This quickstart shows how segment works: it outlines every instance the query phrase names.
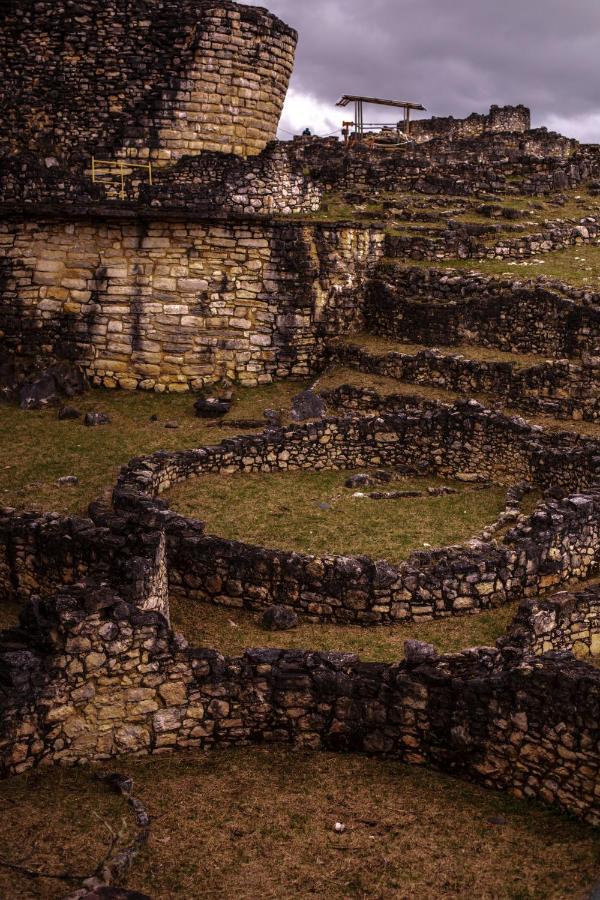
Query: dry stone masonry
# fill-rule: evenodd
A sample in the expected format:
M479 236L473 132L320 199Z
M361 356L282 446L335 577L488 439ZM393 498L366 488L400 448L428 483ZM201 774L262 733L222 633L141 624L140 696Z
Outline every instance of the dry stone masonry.
M4 112L0 129L0 147L11 152L84 163L94 154L101 160L119 154L163 162L209 149L246 155L258 153L274 138L293 65L297 33L264 9L217 0L155 0L151 3L125 0L51 0L6 0L0 21L0 104Z
M400 391L388 396L346 385L322 395L336 416L280 427L206 447L133 459L120 473L111 507L92 502L87 518L0 509L0 596L23 605L20 626L0 634L0 773L11 776L39 765L80 764L123 756L258 743L367 752L435 766L525 798L538 798L600 825L600 674L583 660L600 652L599 586L547 596L553 589L600 575L600 443L573 432L553 433L465 400L450 406ZM411 141L379 151L365 142L303 137L281 145L274 138L294 60L297 33L264 9L217 0L5 0L0 18L0 388L9 370L17 375L12 394L26 386L30 367L46 366L46 379L115 388L189 392L224 376L247 385L320 372L332 358L365 372L471 394L482 390L502 401L565 418L598 420L600 303L596 292L546 280L525 283L468 273L404 268L395 262L406 257L516 258L599 241L595 217L548 223L539 234L450 221L445 231L387 235L385 221L328 221L324 197L411 191L427 206L454 197L461 213L483 201L549 194L585 186L590 197L600 191L600 150L531 126L525 107L492 107L489 114L415 122ZM397 565L365 557L311 556L227 541L170 510L161 494L186 478L301 469L375 469L385 466L410 474L460 478L474 489L488 479L506 486L506 507L499 517L462 546L423 550ZM181 597L201 614L206 602L261 611L274 605L313 621L370 626L471 614L522 599L513 623L497 645L439 657L431 646L411 643L401 663L364 663L352 654L254 649L231 659L210 648L193 648L170 628L169 596ZM480 360L440 351L374 353L333 339L366 330L396 341L448 347L465 344L549 358L535 365ZM125 160L123 188L91 182L90 157ZM542 496L528 515L523 500L532 489ZM135 166L152 161L154 178Z
M122 473L113 497L116 509L136 513L149 522L163 521L166 529L171 592L188 600L259 609L278 603L290 606L314 620L368 625L435 618L470 613L535 594L575 578L584 579L599 572L600 448L598 442L570 434L550 435L517 419L507 419L470 402L451 407L431 405L419 411L386 411L377 418L344 418L267 430L264 435L227 439L217 446L171 453L163 452L133 461ZM164 502L153 498L173 485L201 474L282 471L293 469L348 469L380 466L398 468L405 472L474 481L487 480L512 485L519 479L558 493L559 499L547 499L531 517L519 515L518 503L511 499L501 524L514 526L497 540L493 522L485 535L465 546L415 552L400 566L364 557L320 557L253 546L206 534L202 524L168 512ZM343 395L339 393L334 400L338 408Z

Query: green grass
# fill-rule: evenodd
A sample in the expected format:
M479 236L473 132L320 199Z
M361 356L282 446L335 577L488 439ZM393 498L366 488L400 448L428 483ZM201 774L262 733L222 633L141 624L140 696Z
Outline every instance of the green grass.
M107 412L112 420L110 425L87 428L81 420L58 421L56 408L39 411L24 411L15 406L0 404L0 505L39 510L54 510L62 513L85 512L87 505L98 496L109 494L120 469L130 458L158 450L185 449L219 442L225 437L240 433L241 428L213 427L195 417L193 406L195 398L192 394L161 395L141 392L110 391L97 389L71 402L83 411L95 409ZM235 388L236 400L224 423L229 419L263 418L263 409L271 407L289 407L290 397L306 386L304 381L292 380L256 388ZM76 487L57 487L57 479L67 475L76 475L81 482ZM165 421L178 421L178 429L165 429ZM149 420L152 414L160 417L156 423Z
M240 656L246 648L265 647L280 649L303 649L357 653L364 661L395 662L404 657L404 641L411 639L421 640L434 645L440 653L451 653L475 646L493 646L496 640L504 634L516 611L516 605L512 604L468 616L453 616L440 620L410 624L367 628L359 626L344 626L302 622L294 630L271 632L260 626L261 614L240 609L226 608L206 603L194 603L185 598L172 597L171 602L171 622L174 629L181 632L192 646L208 646L230 656Z
M184 515L198 518L205 522L207 531L228 538L266 546L315 554L365 554L373 558L399 562L412 551L427 546L444 546L468 539L495 520L504 506L505 488L495 487L480 491L471 491L462 484L458 495L373 501L367 498L355 498L353 490L343 486L349 472L327 471L290 471L282 473L208 475L190 479L165 494L173 509ZM436 480L398 477L392 484L358 490L426 490L427 486L443 483Z
M576 246L547 253L542 252L530 258L521 261L497 259L489 260L465 259L419 260L390 258L382 261L383 268L397 266L404 268L417 267L444 270L466 270L478 272L485 275L505 276L514 279L534 279L542 275L565 282L576 287L588 287L596 291L600 289L600 245L593 244Z

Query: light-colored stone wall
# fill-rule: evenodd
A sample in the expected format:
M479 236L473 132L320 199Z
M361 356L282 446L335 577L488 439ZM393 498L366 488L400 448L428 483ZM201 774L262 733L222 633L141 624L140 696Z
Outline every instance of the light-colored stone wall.
M95 385L163 391L188 391L223 375L250 385L271 381L276 376L308 373L320 357L326 337L359 321L362 307L360 300L369 264L382 252L383 233L369 227L319 226L279 223L218 224L162 221L121 223L28 221L0 226L0 257L4 257L4 274L0 288L0 328L5 349L16 354L72 358L82 363Z

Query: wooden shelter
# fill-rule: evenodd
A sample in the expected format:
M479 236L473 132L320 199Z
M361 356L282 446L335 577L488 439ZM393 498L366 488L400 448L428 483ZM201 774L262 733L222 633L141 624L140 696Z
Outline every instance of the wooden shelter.
M350 127L354 126L354 135L359 139L363 138L369 129L386 127L386 123L364 123L364 104L369 104L402 109L404 113L402 130L399 122L390 123L397 131L401 131L408 137L410 130L410 116L411 110L426 111L425 107L421 104L405 101L393 100L357 95L343 95L335 106L345 107L353 102L355 111L354 121L343 123L343 131L345 139L348 140Z

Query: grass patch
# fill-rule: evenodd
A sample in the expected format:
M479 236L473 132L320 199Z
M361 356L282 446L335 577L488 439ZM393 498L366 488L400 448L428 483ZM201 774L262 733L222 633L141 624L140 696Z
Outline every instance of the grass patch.
M402 268L433 268L446 271L459 270L473 271L486 275L499 275L513 278L534 279L541 275L565 282L576 287L587 287L597 291L600 287L600 244L572 246L566 249L539 254L525 260L495 259L444 259L438 260L386 259L381 263L384 267L397 265Z
M491 646L504 634L516 611L516 603L476 614L421 623L377 627L343 626L303 622L291 631L271 632L260 626L261 614L238 609L225 608L210 604L196 604L186 599L172 598L170 602L172 627L176 630L182 632L191 645L209 647L229 656L239 656L248 648L264 647L280 649L303 649L357 653L363 660L390 663L404 658L404 641L411 639L421 640L434 645L440 653L451 653L475 646Z
M207 531L227 538L265 546L316 554L368 555L374 558L399 562L414 550L433 545L443 546L466 540L495 520L504 507L505 491L501 486L473 492L460 483L458 495L373 501L367 498L355 498L353 490L344 487L349 471L290 471L281 473L244 473L228 475L208 475L190 479L176 486L165 495L174 510L184 515L200 518L206 523ZM392 484L376 489L421 490L444 483L435 479L408 478L397 476Z
M112 421L110 425L87 428L79 421L58 421L56 409L24 411L15 406L0 404L0 505L39 510L52 510L64 513L83 513L93 499L111 490L120 468L134 456L147 454L159 450L186 449L219 442L225 437L240 433L240 428L212 427L195 416L193 394L160 395L142 392L109 391L97 389L72 401L82 411L101 410L109 414ZM226 419L262 418L264 408L288 406L293 395L306 386L305 381L291 380L255 388L235 388L236 401ZM57 478L67 475L76 475L81 483L73 487L57 487ZM178 429L164 428L167 420L178 422ZM158 421L150 422L151 415L158 415Z
M484 900L584 900L598 876L599 831L535 803L524 802L418 767L360 755L305 752L275 747L228 749L206 754L192 752L121 762L120 769L134 778L135 792L148 808L152 819L149 842L126 879L127 888L147 893L156 900L197 897L278 900L283 897L388 898L478 897ZM1 785L3 858L34 868L88 870L102 853L109 835L101 819L117 830L123 803L92 781L90 770L57 770L13 779ZM64 883L33 881L0 871L0 895L17 900L63 897L68 891ZM346 826L342 835L333 830L337 820Z
M0 782L0 860L35 870L54 874L67 872L85 877L90 875L109 849L112 833L118 834L124 827L124 832L118 846L122 846L132 834L132 817L123 800L98 782L89 770L56 768L50 772L39 771ZM61 898L81 885L61 880L28 877L0 865L0 896L4 898Z

